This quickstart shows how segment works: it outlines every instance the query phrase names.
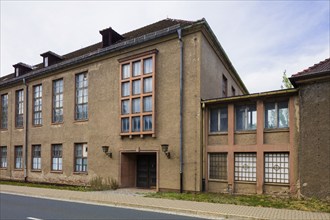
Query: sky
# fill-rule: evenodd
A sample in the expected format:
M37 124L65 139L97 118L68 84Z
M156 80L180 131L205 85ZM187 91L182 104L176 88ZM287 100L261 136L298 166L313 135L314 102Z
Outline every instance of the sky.
M122 34L166 18L189 20L193 21L205 18L246 86L251 93L281 89L282 77L284 70L290 76L330 57L330 0L310 1L12 1L0 0L1 24L1 70L0 75L2 76L12 73L14 69L12 65L21 62L31 65L35 65L42 62L40 54L50 50L60 55L65 54L101 41L100 30L110 27Z

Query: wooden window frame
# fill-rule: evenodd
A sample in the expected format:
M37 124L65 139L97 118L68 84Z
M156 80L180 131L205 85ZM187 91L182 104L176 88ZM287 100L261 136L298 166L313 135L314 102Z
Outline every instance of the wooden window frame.
M31 171L41 171L42 165L42 163L41 158L42 160L41 153L41 145L39 144L35 144L37 145L32 145L31 152ZM40 158L40 169L34 168L34 158ZM35 148L38 147L40 148L40 157L36 157L34 154L35 152Z
M83 152L81 157L77 157L76 150L78 146L81 146L83 151L84 149L84 145L86 145L87 151L85 152L89 152L88 151L88 144L86 143L75 143L74 146L74 150L73 154L74 158L73 159L74 163L73 161L74 169L73 167L74 173L88 173L88 153L87 154L85 158L83 154ZM77 166L76 159L77 159L80 158L82 159L82 170L80 171L76 169L76 164ZM83 159L86 159L87 162L86 169L87 170L83 171Z
M209 180L214 180L227 181L228 179L228 153L226 152L216 152L212 153L209 153L208 156L208 176ZM211 171L212 167L215 167L216 171L218 171L219 172L217 177L213 178L210 177L213 177ZM217 157L216 161L212 161L218 166L213 165L211 160L212 158L210 157L214 156ZM225 168L224 166L221 166L225 164Z
M88 120L88 88L89 84L88 73L86 72L83 72L75 74L75 99L74 116L74 120L77 121L84 121ZM87 105L87 107L86 118L78 118L77 115L78 112L77 109L79 105ZM83 86L82 88L78 88L77 85L77 79L79 76L80 75L86 75L87 79L87 87ZM87 102L83 102L78 104L78 94L77 94L79 90L83 91L87 90ZM84 95L81 97L84 98Z
M156 58L157 50L152 50L147 52L139 54L133 56L118 60L120 64L120 68L119 93L120 97L119 101L120 111L120 136L130 136L139 135L143 138L143 135L151 135L155 138L155 106L156 97L155 99L156 84ZM152 111L144 112L143 103L144 105L144 97L151 97L152 107ZM152 77L152 91L144 93L144 79ZM152 72L144 74L144 61L150 58L152 59ZM133 99L138 98L140 99L140 113L133 113L132 111L133 105L132 107ZM152 120L152 129L148 130L144 130L144 117L148 117L146 116L151 116ZM141 74L137 76L133 76L133 63L141 61L140 68L140 72ZM140 80L140 94L133 95L133 81ZM140 131L133 131L133 117L140 117ZM129 102L129 106L130 110L128 114L122 114L122 101L126 100L130 101ZM128 96L122 96L122 84L128 82L129 84L130 92ZM122 119L126 118L130 119L129 120L129 128L128 132L122 132ZM130 73L128 78L123 78L123 65L130 65L130 70L129 68Z
M8 165L8 150L7 146L0 146L0 169L7 169ZM3 149L6 149L6 153L5 157L3 155ZM4 163L3 158L5 158L5 163L7 165L3 166L1 165Z
M60 124L64 122L64 79L62 78L58 78L60 79L56 79L52 81L52 111L51 109L52 113L52 117L51 122L53 124ZM54 118L55 114L54 110L56 109L55 105L55 100L56 94L62 94L63 99L62 100L62 121L55 121ZM55 93L55 82L62 80L62 93ZM61 108L56 108L59 109Z
M56 144L52 144L51 147L51 155L50 159L51 158L50 162L51 166L51 172L60 173L64 172L63 171L63 144L59 144L60 143ZM61 158L62 160L62 165L60 170L59 168L59 163L57 163L57 169L53 169L53 158L55 158L53 154L54 148L56 146L61 146L61 157L55 157L57 158Z
M264 128L265 130L282 129L289 129L290 123L290 114L289 101L287 100L280 100L282 101L265 102L264 105ZM287 126L283 127L280 127L279 124L280 117L279 116L279 111L280 109L279 104L281 104L282 103L286 103L287 107L288 116L287 121ZM274 127L269 127L269 125L267 123L269 122L267 116L266 118L267 113L266 113L268 109L267 110L267 105L269 105L270 104L274 104L275 116L275 123Z
M9 97L8 93L4 93L6 94L1 94L0 107L0 129L3 130L7 130L8 128L8 109ZM4 97L8 97L6 99L6 105L4 105L4 99L5 101ZM4 117L5 114L5 119ZM5 124L4 122L5 120Z
M14 170L23 170L23 147L22 145L18 145L14 147ZM21 160L20 161L21 167L16 167L16 160L18 157L17 153L18 153L16 149L19 149L17 148L21 148L21 157L20 155Z
M43 122L42 111L42 84L38 84L33 86L33 93L32 114L32 122L33 126L37 127L38 126L42 126ZM35 111L36 104L36 100L39 100L40 98L41 102L40 106L39 106L41 110L37 111ZM39 122L40 123L35 123L36 118L35 115L36 113L40 113L40 118L38 118ZM39 97L36 97L36 93L35 90L38 86L39 88ZM41 91L40 93L40 89L41 87Z
M15 128L23 128L24 126L24 97L24 89L18 89L20 90L16 90L15 95ZM22 125L18 124L18 117L22 117ZM19 96L20 92L22 95L22 101L19 100ZM22 108L22 114L19 113L19 110L21 106Z

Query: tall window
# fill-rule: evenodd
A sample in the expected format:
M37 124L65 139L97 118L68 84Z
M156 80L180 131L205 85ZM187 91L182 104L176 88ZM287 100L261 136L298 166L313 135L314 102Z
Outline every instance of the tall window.
M2 95L1 96L1 114L0 112L1 118L1 129L7 129L8 127L8 94L4 94Z
M76 99L75 118L77 120L84 120L88 119L88 77L87 73L76 74Z
M232 96L236 96L236 91L234 87L233 86L231 87L232 91Z
M235 153L235 181L250 181L255 182L256 180L256 153Z
M52 171L62 171L62 144L53 144L52 147L51 155L52 163L52 168L51 166Z
M52 123L59 123L63 122L63 79L61 79L53 81L53 104Z
M213 153L209 154L209 179L226 180L227 180L227 153Z
M17 91L16 92L16 123L16 127L23 127L23 122L24 106L24 92L23 90L19 90Z
M289 183L289 154L287 153L265 153L265 182L268 183Z
M237 106L236 109L236 129L237 131L244 130L256 130L257 118L256 106L254 105L248 105L246 106Z
M155 101L155 54L151 54L134 60L124 61L121 64L121 102L121 135L148 134L154 134L155 104L154 99Z
M42 125L42 85L37 85L33 87L33 124L36 125Z
M24 147L20 146L15 146L15 155L14 153L15 161L14 159L15 164L15 166L14 164L15 169L22 169L23 167L23 155L22 148Z
M33 145L32 148L32 170L41 170L41 145Z
M87 161L88 149L87 144L75 144L75 172L87 172Z
M222 97L227 97L228 95L228 81L227 79L223 74L222 79Z
M265 106L265 128L270 128L268 129L277 128L288 128L289 126L289 119L288 102L274 102L272 103L266 103Z
M228 129L228 120L227 107L222 108L212 109L210 111L210 132L226 132Z
M1 146L0 149L0 168L7 168L7 147L5 146Z

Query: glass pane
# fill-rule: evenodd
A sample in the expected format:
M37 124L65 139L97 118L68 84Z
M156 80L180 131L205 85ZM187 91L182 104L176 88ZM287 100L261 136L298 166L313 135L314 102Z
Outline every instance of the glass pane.
M136 76L141 75L141 62L139 61L135 62L133 64L133 76Z
M210 132L217 132L218 130L218 109L211 109L210 112Z
M122 132L128 132L129 130L129 118L123 118L121 119L122 125L121 124L122 129Z
M122 79L125 79L130 77L130 64L126 64L122 66Z
M228 130L228 119L227 108L223 108L221 109L220 110L220 131L224 132Z
M146 97L144 97L143 110L144 112L148 112L152 111L152 97L150 96Z
M267 103L265 106L265 128L275 128L276 126L276 118L275 103Z
M141 80L137 80L133 81L133 95L136 95L141 93Z
M152 79L151 77L149 78L145 78L144 81L144 93L147 93L152 92L153 88L152 87Z
M133 117L132 120L132 130L135 131L140 131L140 117Z
M130 112L129 104L129 100L123 100L122 103L122 114L129 114Z
M244 130L244 122L245 108L243 107L237 107L236 110L236 130Z
M152 68L153 70L152 63L152 58L147 58L149 59L145 59L144 62L144 74L147 74L152 72L153 71Z
M278 114L278 124L279 128L285 128L289 127L289 115L288 106L288 102L280 102L282 103L278 103L278 109L279 107Z
M129 96L130 92L130 83L128 82L124 82L126 83L122 83L122 96Z
M145 131L152 130L152 116L144 116L143 119L143 130Z
M257 117L256 117L257 115L255 106L249 106L248 108L247 115L248 113L247 124L248 122L246 129L248 130L252 130L256 129L256 123Z
M140 111L140 98L135 98L137 99L133 99L132 102L132 113L139 113Z

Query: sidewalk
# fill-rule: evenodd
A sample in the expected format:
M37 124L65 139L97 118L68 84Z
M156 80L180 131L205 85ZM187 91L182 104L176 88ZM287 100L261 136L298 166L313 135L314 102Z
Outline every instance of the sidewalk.
M140 195L136 195L131 193L122 193L114 191L96 192L85 192L39 188L18 186L4 185L0 185L0 193L10 193L40 197L44 197L57 199L78 201L83 202L87 202L111 205L123 207L140 208L144 209L165 211L182 214L196 215L207 218L225 218L238 219L242 218L259 219L277 219L284 220L288 219L305 220L315 219L320 220L330 220L330 214L326 213L321 213L300 211L281 209L258 207L242 206L226 204L220 204L186 201L150 198L146 198Z

